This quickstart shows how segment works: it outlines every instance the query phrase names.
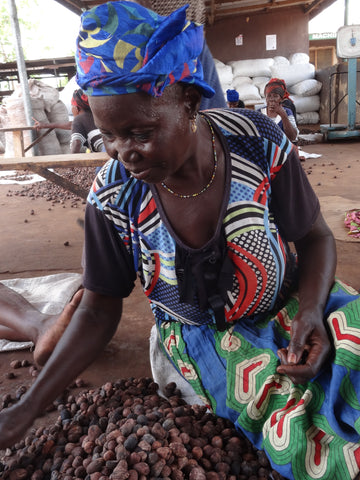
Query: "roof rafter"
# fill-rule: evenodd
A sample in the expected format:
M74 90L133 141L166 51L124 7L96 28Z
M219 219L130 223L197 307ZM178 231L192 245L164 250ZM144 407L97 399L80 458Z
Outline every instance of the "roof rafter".
M310 19L317 15L337 0L239 0L235 1L231 0L205 0L207 22L211 25L217 21L229 16L238 15L244 15L266 13L274 12L285 9L302 7L304 14L308 14ZM101 4L106 3L107 0L55 0L66 8L79 15L84 11Z

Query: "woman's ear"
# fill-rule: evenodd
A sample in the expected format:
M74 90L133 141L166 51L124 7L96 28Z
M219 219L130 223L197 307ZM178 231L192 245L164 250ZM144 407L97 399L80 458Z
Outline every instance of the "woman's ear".
M184 90L185 102L185 107L188 111L189 113L189 117L191 118L198 112L201 100L201 94L199 90L195 87L191 85L187 85Z

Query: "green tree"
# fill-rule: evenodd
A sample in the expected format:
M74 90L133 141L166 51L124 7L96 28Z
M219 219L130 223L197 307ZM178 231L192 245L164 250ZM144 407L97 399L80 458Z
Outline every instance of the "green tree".
M37 30L40 23L40 19L35 17L32 13L38 6L38 0L16 0L16 4L21 35L22 46L25 58L26 60L26 43ZM16 60L16 55L14 45L14 39L11 21L9 11L8 0L0 0L0 16L1 20L0 37L0 62L3 63L14 61Z

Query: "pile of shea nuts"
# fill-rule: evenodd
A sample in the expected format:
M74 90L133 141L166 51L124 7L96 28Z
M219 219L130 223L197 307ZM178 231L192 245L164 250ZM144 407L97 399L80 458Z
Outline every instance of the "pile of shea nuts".
M3 452L0 458L0 477L5 480L153 480L262 480L266 479L285 480L272 469L264 453L253 448L250 442L237 433L231 423L209 412L204 406L187 405L181 397L181 393L173 382L167 385L165 391L167 398L157 395L158 385L150 378L128 378L113 383L109 382L97 389L81 391L75 395L68 391L55 404L59 413L58 420L52 425L42 428L33 429L21 442Z

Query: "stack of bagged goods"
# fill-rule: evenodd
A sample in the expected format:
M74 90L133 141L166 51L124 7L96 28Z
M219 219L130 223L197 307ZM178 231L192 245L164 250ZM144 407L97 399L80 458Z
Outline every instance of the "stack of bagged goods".
M216 58L215 63L224 95L227 89L235 89L246 106L251 106L257 109L265 105L264 88L271 78L280 78L284 80L297 111L297 121L298 125L319 123L320 93L323 84L315 78L315 66L309 62L309 56L305 53L294 53L288 58L281 56L276 56L272 58L237 60L224 63Z
M69 121L69 117L67 109L63 102L59 98L59 92L54 88L38 80L30 79L29 84L30 99L31 103L33 117L39 122L44 124L49 123L65 123ZM6 127L21 127L27 125L22 90L19 83L15 88L13 94L5 99L0 113L1 119L1 123ZM70 153L70 130L56 129L47 134L38 144L38 155L44 155ZM5 157L14 157L13 137L11 132L6 132L5 139ZM25 130L23 133L25 147L32 143L32 135L30 130ZM31 149L25 155L31 157L32 153ZM39 135L46 131L40 131Z
M217 71L220 83L225 94L226 90L233 88L231 87L233 80L233 72L231 66L225 64L219 60L218 59L214 59L215 66Z

